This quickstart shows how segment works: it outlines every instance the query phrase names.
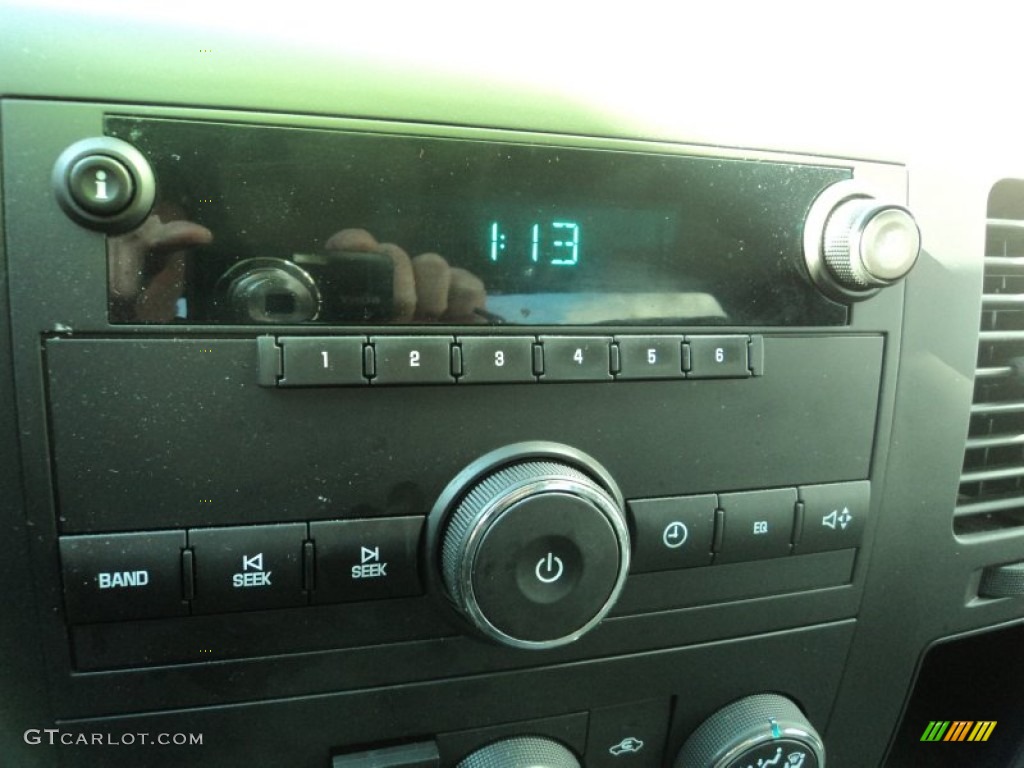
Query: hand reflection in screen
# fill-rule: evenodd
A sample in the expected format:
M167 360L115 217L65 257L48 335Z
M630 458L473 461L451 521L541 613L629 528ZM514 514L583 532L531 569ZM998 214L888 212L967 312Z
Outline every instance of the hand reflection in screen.
M385 254L393 261L394 313L392 323L425 322L478 323L485 319L486 292L484 284L478 277L461 268L451 267L441 255L429 252L410 258L405 250L393 243L379 243L373 235L364 229L344 229L331 236L325 244L326 250Z
M183 213L171 206L158 206L139 227L126 234L110 238L108 242L109 275L111 298L118 310L128 315L127 319L142 322L168 322L175 318L178 300L184 293L186 259L189 249L212 242L213 234L205 227L183 219Z
M214 235L208 228L185 219L182 211L173 206L158 206L138 228L126 234L110 238L108 247L110 292L113 312L118 319L133 322L172 322L178 315L178 302L185 293L187 257L191 249L213 243ZM380 242L364 229L343 229L330 237L324 247L329 252L356 252L381 254L391 260L393 268L393 310L389 321L396 323L433 322L474 323L487 322L485 286L480 279L464 269L451 267L438 253L424 253L412 258L398 245ZM340 318L320 317L327 322Z

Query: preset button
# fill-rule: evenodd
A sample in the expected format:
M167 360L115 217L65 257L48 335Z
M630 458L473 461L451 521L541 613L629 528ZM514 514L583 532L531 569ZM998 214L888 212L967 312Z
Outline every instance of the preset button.
M462 351L463 370L459 383L504 383L533 382L536 378L533 372L533 337L460 337L459 341Z
M748 348L749 338L745 336L695 336L687 338L690 353L690 369L687 374L692 378L745 378L751 376L748 359Z
M398 337L379 336L370 338L375 354L376 375L373 384L430 384L455 382L451 367L451 346L454 340L450 337Z
M683 336L621 336L616 338L620 352L620 361L621 369L616 376L620 379L646 379L683 378L682 361L682 350Z
M324 386L359 385L368 383L363 374L363 351L364 339L359 337L281 337L279 342L283 351L283 376L278 384L283 387L296 386Z
M613 378L611 372L611 337L577 337L541 336L540 340L543 350L543 374L540 381L608 381Z

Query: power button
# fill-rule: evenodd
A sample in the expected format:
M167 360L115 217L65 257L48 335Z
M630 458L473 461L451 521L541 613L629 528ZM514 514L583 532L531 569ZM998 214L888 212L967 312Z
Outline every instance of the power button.
M440 556L442 575L450 599L469 621L487 637L512 647L540 649L566 644L593 628L607 614L621 589L629 564L629 535L617 488L603 485L577 467L542 457L513 463L475 477L467 487L458 477L445 494L462 499L444 522Z
M560 557L556 556L549 552L546 557L542 557L538 562L535 569L536 576L539 581L544 584L552 584L558 582L564 574L564 562Z
M535 641L568 635L587 623L611 595L619 570L617 541L611 524L587 501L565 493L544 493L517 503L491 527L478 551L472 587L478 604L492 624L509 636Z

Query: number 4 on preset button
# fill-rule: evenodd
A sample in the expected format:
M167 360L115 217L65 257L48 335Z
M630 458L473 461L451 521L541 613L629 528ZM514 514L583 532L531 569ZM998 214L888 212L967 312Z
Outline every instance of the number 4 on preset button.
M544 371L540 381L608 381L612 379L611 368L611 337L583 337L541 336L540 341L543 351Z

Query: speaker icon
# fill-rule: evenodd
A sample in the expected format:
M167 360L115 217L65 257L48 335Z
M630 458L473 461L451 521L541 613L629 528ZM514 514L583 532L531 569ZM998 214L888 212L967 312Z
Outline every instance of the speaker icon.
M853 519L852 515L845 506L842 511L834 510L829 514L822 517L822 525L827 527L835 531L838 526L841 530L845 530Z

